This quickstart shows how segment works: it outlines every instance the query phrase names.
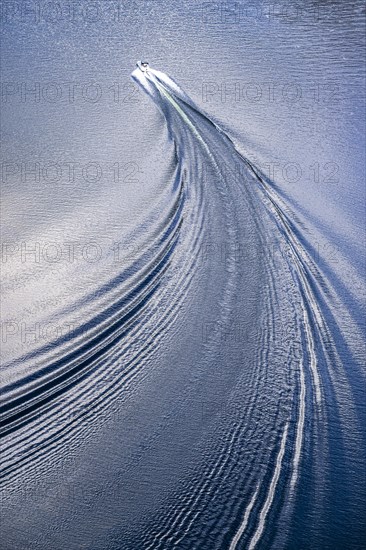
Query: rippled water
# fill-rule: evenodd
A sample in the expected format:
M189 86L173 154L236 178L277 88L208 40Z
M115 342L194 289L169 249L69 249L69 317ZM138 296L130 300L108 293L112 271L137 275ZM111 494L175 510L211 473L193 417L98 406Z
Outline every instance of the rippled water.
M363 4L315 3L292 6L261 4L196 4L189 1L127 5L92 3L61 4L52 15L49 8L3 11L2 125L3 129L2 386L1 479L2 501L2 549L268 549L360 549L365 531L365 438L364 267L364 35ZM144 63L129 74L142 55Z

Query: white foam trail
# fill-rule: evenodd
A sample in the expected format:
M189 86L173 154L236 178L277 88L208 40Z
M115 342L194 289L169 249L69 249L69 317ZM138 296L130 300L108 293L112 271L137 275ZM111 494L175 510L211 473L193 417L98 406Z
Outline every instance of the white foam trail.
M245 530L253 507L257 497L259 489L259 485L258 485L256 490L252 497L252 498L248 506L247 506L243 520L241 524L230 545L229 550L235 550L237 545Z
M280 450L277 458L275 470L270 486L266 501L261 511L260 515L259 524L250 543L248 550L253 550L257 544L263 532L265 525L266 518L272 504L275 494L276 487L279 479L287 439L288 429L288 424L286 424L282 438Z
M305 377L302 358L301 360L300 365L300 399L299 416L295 446L295 453L293 463L293 471L291 481L291 490L293 490L296 484L298 477L298 472L301 455L303 440L304 427L305 421L305 404L306 392Z
M303 313L304 315L304 323L308 345L309 354L310 358L310 367L314 381L315 389L316 403L319 405L321 402L321 387L319 375L317 368L317 361L314 346L314 341L311 333L311 329L309 321L309 317L304 305ZM313 309L315 310L315 306Z

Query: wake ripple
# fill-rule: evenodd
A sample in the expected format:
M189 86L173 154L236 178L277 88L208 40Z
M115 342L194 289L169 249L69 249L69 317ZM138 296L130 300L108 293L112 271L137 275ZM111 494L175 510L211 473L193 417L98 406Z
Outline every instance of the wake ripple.
M3 388L1 441L3 486L14 492L17 479L28 469L62 452L63 441L77 445L81 438L91 438L90 425L119 400L122 390L131 390L159 368L158 351L163 341L172 346L179 336L170 332L183 309L194 310L193 300L217 313L214 330L206 331L200 358L187 360L187 387L193 387L189 397L197 405L200 388L218 387L223 403L198 422L199 437L195 440L194 457L181 472L179 482L163 500L158 510L125 543L126 548L162 549L283 548L296 531L293 520L303 507L314 521L317 545L326 530L322 515L335 513L337 499L345 488L361 499L365 487L353 487L361 467L352 475L343 470L344 479L339 488L335 481L340 464L346 464L365 453L364 420L359 388L365 383L365 374L357 352L362 327L348 303L358 303L356 296L339 291L342 283L325 261L316 263L305 231L277 184L264 175L218 123L205 114L170 77L140 62L131 77L147 92L164 117L169 142L174 152L173 176L166 195L158 202L146 220L127 237L140 243L140 253L130 264L72 306L83 311L83 321L73 333L11 361L2 368L9 381ZM208 244L224 241L226 252L222 262L211 256L202 261L202 252ZM57 313L59 319L67 318L72 311L68 307ZM181 424L195 425L189 414ZM359 527L360 521L355 511L351 518ZM152 446L157 436L152 435L148 443Z

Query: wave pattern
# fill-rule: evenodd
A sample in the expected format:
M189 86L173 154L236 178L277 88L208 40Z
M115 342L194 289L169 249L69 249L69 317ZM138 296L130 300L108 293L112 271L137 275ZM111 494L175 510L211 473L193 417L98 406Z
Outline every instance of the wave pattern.
M262 543L265 548L272 545L274 531L269 518L277 517L279 525L288 529L290 514L294 512L301 471L307 467L305 455L313 457L314 479L320 494L314 508L325 506L327 481L323 468L331 462L330 455L337 439L342 440L343 458L354 456L355 450L348 429L351 424L359 438L362 430L353 393L354 386L347 377L344 360L347 355L357 377L355 387L364 385L364 373L355 353L349 350L349 337L340 331L333 333L334 321L331 313L340 297L336 277L327 278L314 261L311 246L306 240L293 212L289 208L275 183L268 178L237 149L226 133L193 103L172 80L162 73L140 66L133 76L152 97L165 115L170 131L184 160L187 143L183 138L182 126L191 128L203 166L211 163L213 170L207 183L212 187L224 182L226 196L232 195L232 218L229 222L228 237L247 245L240 215L247 216L245 207L240 214L240 208L245 200L257 218L254 222L260 238L265 270L260 290L267 295L263 303L262 327L255 346L263 352L256 359L256 374L251 385L253 404L245 400L237 422L225 427L224 445L214 453L187 492L187 500L172 508L172 513L167 517L147 548L185 548L200 547L200 540L210 541L206 547L255 548ZM277 383L281 385L284 375L291 396L287 399L281 391L279 395L286 413L278 417L270 430L277 435L273 441L266 439L257 448L257 460L269 466L264 474L256 469L254 448L250 445L250 458L245 461L239 458L243 450L254 437L255 414L258 410L261 391L273 390L265 377L278 375ZM205 523L205 501L220 493L220 484L230 483L230 476L239 465L242 470L223 506L217 506L217 516L207 521L208 529L203 538L202 527ZM227 533L233 533L233 519L238 517L241 495L247 495L242 519L230 541ZM269 235L276 236L279 253L275 258L263 250L270 242ZM355 333L360 334L360 327L344 301L341 305ZM277 535L275 548L285 545L285 536ZM307 439L311 439L312 450L303 451ZM237 293L242 289L242 281L233 284ZM191 162L196 158L190 149L187 156ZM263 540L267 529L272 537ZM172 108L180 115L177 123ZM265 449L270 449L267 461ZM195 523L200 528L195 535ZM279 372L279 361L284 368ZM206 507L212 511L212 503ZM365 447L363 442L358 451Z
M365 449L362 398L365 376L358 353L361 330L359 318L349 306L352 301L359 307L359 298L340 290L341 283L326 262L316 262L301 223L278 186L260 171L217 124L201 111L171 78L140 63L132 75L163 113L175 159L169 188L147 220L128 237L140 243L141 254L122 271L73 306L84 311L84 321L69 337L64 337L4 365L5 374L26 364L25 373L4 387L2 406L2 476L4 486L13 492L16 478L59 451L62 441L77 442L82 433L92 436L87 427L120 397L121 389L132 388L155 368L152 358L184 309L191 307L193 298L204 302L216 321L204 328L203 354L197 361L187 362L187 375L207 385L223 382L219 406L211 408L203 421L205 432L196 442L195 462L180 475L179 483L165 498L158 512L118 547L152 550L206 548L294 548L299 542L299 513L312 527L308 535L309 547L327 547L332 537L325 517L334 516L345 486L361 501L364 487L354 485ZM225 254L220 263L216 255L203 256L210 243L225 242ZM357 533L362 527L357 512L348 512ZM340 464L354 463L354 456L359 457L354 475ZM71 312L66 309L57 315L65 319ZM215 405L215 397L207 393L207 400Z

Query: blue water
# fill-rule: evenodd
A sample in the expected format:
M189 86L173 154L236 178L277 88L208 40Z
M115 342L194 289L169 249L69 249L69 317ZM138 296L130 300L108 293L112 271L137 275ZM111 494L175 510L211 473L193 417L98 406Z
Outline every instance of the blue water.
M295 6L234 3L229 11L225 3L199 4L189 1L128 4L88 2L62 3L51 14L49 5L2 11L2 118L3 146L2 309L1 548L12 549L289 549L362 549L364 544L366 509L366 428L364 318L365 202L364 173L364 7L360 1L352 5L300 3Z

